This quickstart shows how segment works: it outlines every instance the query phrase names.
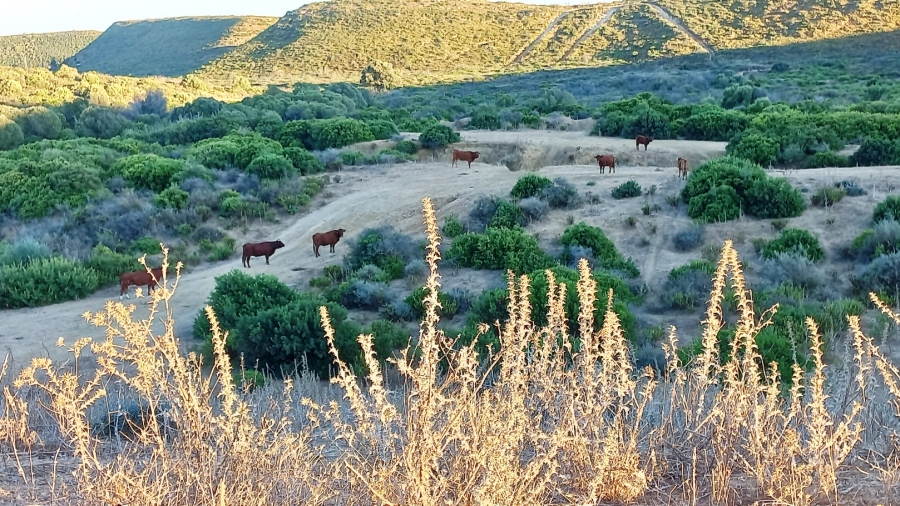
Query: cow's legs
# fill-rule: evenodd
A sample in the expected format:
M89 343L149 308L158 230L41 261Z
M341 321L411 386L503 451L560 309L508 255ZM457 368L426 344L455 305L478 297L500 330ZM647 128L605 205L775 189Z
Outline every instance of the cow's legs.
M269 265L269 256L265 256L266 261L266 265Z

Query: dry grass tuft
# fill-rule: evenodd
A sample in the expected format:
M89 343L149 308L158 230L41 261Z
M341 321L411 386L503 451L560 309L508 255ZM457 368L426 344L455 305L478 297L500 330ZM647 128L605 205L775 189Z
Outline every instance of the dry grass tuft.
M579 261L580 336L567 336L565 288L548 270L548 323L538 328L531 319L529 278L508 275L510 319L498 327L500 347L480 361L473 344L465 345L438 329L440 239L431 200L423 199L428 269L426 311L417 339L392 360L403 382L392 392L374 353L372 335L359 336L370 375L359 379L339 357L329 316L323 306L320 316L337 370L331 381L339 395L298 395L296 385L311 386L308 377L285 379L281 393L236 391L223 333L211 308L205 309L213 327L214 363L206 373L198 356L180 354L168 303L178 283L181 265L176 266L174 282L168 283L168 262L159 288L151 297L149 318L134 321L135 306L110 301L103 312L84 316L107 333L104 341L82 339L71 346L76 367L63 368L46 359L35 359L4 392L5 408L0 424L0 441L16 458L20 478L32 492L44 485L65 504L362 504L486 504L729 503L757 497L788 504L845 504L856 481L869 480L891 497L900 477L898 422L900 418L900 372L861 329L859 317L849 317L853 363L833 372L823 362L822 341L816 322L807 320L814 366L810 372L794 366L792 388L783 390L774 364L763 364L754 338L779 308L773 307L757 315L732 242L723 244L702 335L703 350L691 364L678 363L676 329L671 327L665 348L669 364L661 378L648 369L638 372L608 292L603 326L595 331L596 283L585 260ZM54 461L75 460L73 474L39 486L27 463L41 444L31 427L42 409L34 399L35 388L45 397L65 444ZM147 409L126 440L96 437L91 414L104 397L125 393L140 399ZM724 324L722 302L729 283L737 298L738 320L728 362L719 357L717 334ZM90 376L77 369L78 358L88 349L97 357L98 369ZM868 452L862 436L892 443L889 453ZM155 336L150 325L157 316L166 322L165 332ZM900 317L873 295L873 303L900 324ZM876 470L866 477L857 468Z

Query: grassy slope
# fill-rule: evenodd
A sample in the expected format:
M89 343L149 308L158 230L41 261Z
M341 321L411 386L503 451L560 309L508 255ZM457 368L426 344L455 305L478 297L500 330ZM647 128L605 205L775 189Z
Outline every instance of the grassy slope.
M82 71L96 71L109 74L141 76L178 76L185 75L251 39L278 19L271 17L189 17L116 23L93 42L66 62Z
M614 4L574 7L490 3L484 0L465 0L465 4L408 0L384 1L334 0L312 4L291 12L253 40L207 65L199 74L212 81L238 73L269 82L355 80L371 58L391 62L408 83L422 83L508 71L560 66L591 66L647 60L701 51L699 45L645 4L626 4L608 23L572 51L564 62L559 60ZM784 2L772 0L719 2L662 0L658 3L716 50L796 43L900 28L900 2L875 0L815 2ZM524 58L514 64L523 49L536 40L558 15L570 11L539 40Z
M0 66L47 67L53 58L60 63L80 51L102 34L97 31L68 31L62 32L0 36Z

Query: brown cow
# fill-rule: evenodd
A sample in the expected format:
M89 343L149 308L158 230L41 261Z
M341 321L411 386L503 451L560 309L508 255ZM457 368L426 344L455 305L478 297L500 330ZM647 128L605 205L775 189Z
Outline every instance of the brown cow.
M678 157L678 174L681 179L686 179L689 171L688 161L686 158Z
M642 135L638 135L636 138L636 149L640 150L639 149L639 146L643 144L645 147L645 151L647 150L649 143L653 141L653 137L652 136L648 137L646 137Z
M344 229L336 229L338 230L333 230L323 233L316 233L312 235L314 248L315 256L319 258L319 247L325 245L330 246L330 252L335 253L335 246L339 240L343 235L345 231Z
M597 155L594 157L598 162L600 169L600 173L603 174L605 173L605 169L607 166L610 167L610 172L611 174L615 172L615 159L613 155L606 154L608 155Z
M266 265L269 265L269 257L275 253L277 249L283 248L285 246L283 242L279 240L275 241L256 243L245 243L243 246L242 261L242 265L250 269L250 258L253 257L264 256L266 261Z
M480 156L480 152L472 151L462 151L454 149L452 152L453 158L451 166L456 166L457 160L468 161L468 167L471 168L471 163Z
M140 286L148 285L148 294L152 292L153 288L157 286L158 282L162 279L162 266L151 270L152 275L145 270L128 272L121 274L120 279L120 302L123 296L130 299L128 293L128 289L131 285Z

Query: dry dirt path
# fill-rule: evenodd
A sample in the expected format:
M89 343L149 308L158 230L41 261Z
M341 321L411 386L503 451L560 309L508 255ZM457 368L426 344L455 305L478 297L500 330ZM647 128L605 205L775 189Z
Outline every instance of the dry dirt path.
M252 269L242 269L239 254L225 262L201 266L183 275L171 303L177 333L185 346L196 343L190 335L193 322L215 285L215 277L238 268L249 274L272 274L291 286L302 288L327 265L339 263L354 238L365 228L391 224L403 233L424 237L420 203L426 195L434 201L439 220L449 215L465 216L479 194L506 195L523 172L513 172L491 160L477 161L469 170L464 163L453 169L448 160L362 168L341 172L341 181L325 188L335 196L308 214L285 223L268 239L279 238L287 245L271 258L268 267L262 258L252 259ZM581 191L602 195L603 203L576 211L578 218L603 227L626 255L634 256L649 280L685 259L665 251L664 240L677 225L691 223L682 210L669 209L651 219L659 220L660 237L651 246L652 251L634 249L632 233L618 225L625 215L640 214L641 199L610 200L609 190L628 179L636 179L645 189L656 184L660 190L655 199L662 201L662 192L676 193L684 182L676 179L674 158L686 152L693 165L724 154L724 143L683 141L653 141L648 152L636 152L632 140L591 137L582 132L551 132L541 131L491 132L465 131L460 146L485 146L498 152L503 145L533 150L573 149L581 145L576 163L545 166L538 171L547 178L565 177ZM0 311L0 352L9 351L18 365L34 357L69 358L67 350L53 346L60 336L69 342L81 337L103 338L103 332L84 321L81 314L102 310L107 301L117 300L118 287L108 287L85 299L45 307ZM337 245L336 253L314 258L310 236L315 232L346 228L346 237ZM566 227L565 212L529 227L546 245ZM615 175L601 176L591 156L602 151L616 153L619 158L630 158L636 163L619 165ZM788 177L793 181L833 180L841 174L834 169L795 171ZM888 177L898 181L898 168L854 169L854 174L880 181ZM136 304L135 317L144 318L148 312L145 304L132 298L129 302ZM731 233L732 225L722 225L721 234ZM250 240L267 240L263 236Z

